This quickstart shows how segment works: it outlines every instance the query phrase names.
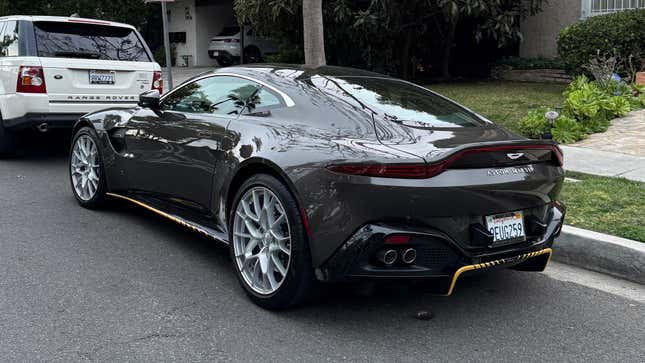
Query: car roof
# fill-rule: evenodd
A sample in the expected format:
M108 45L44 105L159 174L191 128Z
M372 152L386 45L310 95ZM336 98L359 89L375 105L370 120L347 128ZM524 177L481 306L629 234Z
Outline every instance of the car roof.
M66 22L79 23L111 26L124 27L134 29L133 25L122 23L96 19L76 17L47 16L34 15L12 15L0 17L0 21L9 20L21 20L37 22L38 21L61 22Z

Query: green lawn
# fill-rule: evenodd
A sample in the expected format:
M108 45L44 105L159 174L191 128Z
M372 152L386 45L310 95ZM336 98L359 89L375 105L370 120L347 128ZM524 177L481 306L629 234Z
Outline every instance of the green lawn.
M633 181L622 178L614 178L589 175L585 174L568 172L567 176L581 181L578 182L566 181L562 191L561 198L567 207L567 215L564 223L579 227L635 240L645 242L645 183Z
M566 86L561 84L499 81L481 81L479 82L460 82L441 84L432 84L427 87L468 107L512 131L518 132L516 125L530 110L542 106L554 107L564 101L562 94Z

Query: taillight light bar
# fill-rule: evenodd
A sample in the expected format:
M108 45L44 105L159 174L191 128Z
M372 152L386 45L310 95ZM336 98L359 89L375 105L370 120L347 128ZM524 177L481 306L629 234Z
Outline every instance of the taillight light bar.
M158 90L159 94L163 94L163 82L162 73L159 71L154 71L153 73L152 90Z
M47 93L43 69L41 66L20 66L18 74L16 92L21 93Z
M328 166L327 169L334 172L345 174L366 176L391 178L414 179L424 179L433 177L441 173L450 167L454 162L463 157L474 153L491 152L511 150L544 149L548 149L552 151L555 156L556 166L563 166L563 155L560 149L555 145L546 145L510 145L483 147L463 150L456 153L443 160L429 164L341 164Z
M240 41L240 39L232 38L230 39L224 39L223 41L227 43L239 43Z

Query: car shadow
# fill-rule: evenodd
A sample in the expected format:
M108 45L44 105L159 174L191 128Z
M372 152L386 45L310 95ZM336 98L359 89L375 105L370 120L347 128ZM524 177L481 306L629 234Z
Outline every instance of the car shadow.
M71 143L71 135L69 130L52 130L45 133L41 133L30 130L19 135L19 145L16 156L5 161L27 162L34 161L59 161L67 159Z

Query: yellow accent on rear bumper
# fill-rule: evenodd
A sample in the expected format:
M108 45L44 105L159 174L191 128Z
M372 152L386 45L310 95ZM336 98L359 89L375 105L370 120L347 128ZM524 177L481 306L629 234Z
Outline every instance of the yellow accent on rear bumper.
M552 252L552 248L547 248L542 250L528 253L508 258L471 265L464 266L457 270L453 276L449 289L446 296L450 296L452 294L457 281L461 274L469 271L476 270L484 269L512 262L522 262L527 260L533 258L546 254L548 254L548 258L547 265L551 258Z

